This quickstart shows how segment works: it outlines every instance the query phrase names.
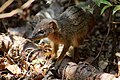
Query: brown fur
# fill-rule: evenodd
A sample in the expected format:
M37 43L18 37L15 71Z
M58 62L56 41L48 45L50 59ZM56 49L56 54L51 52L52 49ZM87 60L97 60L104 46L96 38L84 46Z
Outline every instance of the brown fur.
M58 65L64 57L66 53L71 45L74 47L78 47L83 41L87 34L91 31L95 24L95 21L92 15L89 13L84 12L83 10L75 6L73 6L69 8L64 12L55 20L56 19L44 19L39 23L38 23L33 32L33 36L34 40L35 38L37 39L43 37L41 38L46 37L47 37L54 42L53 52L56 53L58 49L58 45L60 44L64 44L63 50L62 50L61 54L58 59L57 61Z

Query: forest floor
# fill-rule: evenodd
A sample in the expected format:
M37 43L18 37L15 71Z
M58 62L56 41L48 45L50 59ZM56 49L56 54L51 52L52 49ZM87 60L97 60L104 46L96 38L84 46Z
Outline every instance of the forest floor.
M80 79L76 78L76 80L87 80L86 78L94 77L95 78L94 74L97 75L102 73L106 73L108 78L104 79L105 75L103 79L97 79L100 80L109 80L109 76L118 77L120 73L119 72L119 51L120 47L119 42L119 25L113 25L115 24L110 25L108 21L109 17L105 15L108 15L106 14L102 15L97 18L97 23L91 34L89 34L81 45L80 44L79 51L80 57L81 59L79 63L74 63L74 61L70 58L72 57L65 57L58 71L58 74L54 74L54 72L49 72L52 65L52 68L54 65L52 60L51 59L52 53L52 49L50 43L48 39L44 39L36 42L32 42L31 40L27 39L27 36L30 35L31 31L36 23L34 19L36 14L40 11L44 10L44 9L49 7L49 2L48 4L43 0L33 0L33 3L30 3L31 0L28 0L29 3L25 0L17 0L19 1L15 1L11 2L7 8L3 7L1 7L0 6L0 10L2 9L1 8L5 8L5 10L1 11L0 13L0 34L1 32L0 39L0 80L43 80L41 79L48 80L60 80L66 78L66 80L67 80L74 77L72 75L76 69L76 67L70 67L73 66L73 65L78 67L77 68L79 68L79 75L84 76L86 77L84 79L84 77ZM15 14L13 10L17 9L18 8L19 9L25 2L26 4L30 6L29 7L25 7L22 11L22 13L15 11L16 13ZM0 3L1 6L7 1L6 0L2 0ZM71 75L67 74L71 72L66 70L68 70L69 69L74 69L71 73ZM6 16L9 14L4 14L11 12L9 17ZM32 29L28 27L33 26ZM28 33L25 33L27 29ZM61 47L60 45L60 50L58 51L61 51ZM12 10L13 12L14 15L12 15ZM92 80L94 79L89 79Z

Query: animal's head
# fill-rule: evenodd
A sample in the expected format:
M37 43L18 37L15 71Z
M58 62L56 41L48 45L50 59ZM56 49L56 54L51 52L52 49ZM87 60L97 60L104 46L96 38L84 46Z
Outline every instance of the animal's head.
M32 34L32 39L34 40L41 39L47 37L51 34L55 32L57 30L58 26L56 20L50 19L43 19L42 21L38 23L34 29L34 30Z

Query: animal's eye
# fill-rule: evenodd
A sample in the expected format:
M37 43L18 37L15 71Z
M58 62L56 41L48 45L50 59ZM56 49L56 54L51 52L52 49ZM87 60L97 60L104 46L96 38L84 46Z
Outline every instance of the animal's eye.
M34 36L43 35L45 34L45 30L38 30L34 35Z
M41 30L37 33L40 34L44 34L45 31L43 30Z

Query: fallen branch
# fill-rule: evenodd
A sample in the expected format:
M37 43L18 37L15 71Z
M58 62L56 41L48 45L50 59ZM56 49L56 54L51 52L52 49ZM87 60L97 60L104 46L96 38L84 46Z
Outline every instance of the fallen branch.
M5 18L10 17L18 13L22 13L23 11L23 9L28 8L32 2L36 1L34 0L30 0L25 3L19 8L11 11L12 12L0 14L0 18Z
M0 8L0 13L6 9L14 0L9 0L3 4Z
M0 14L0 18L5 18L10 17L18 13L22 13L23 12L22 9L14 9L16 10L12 10L10 13L6 13Z

